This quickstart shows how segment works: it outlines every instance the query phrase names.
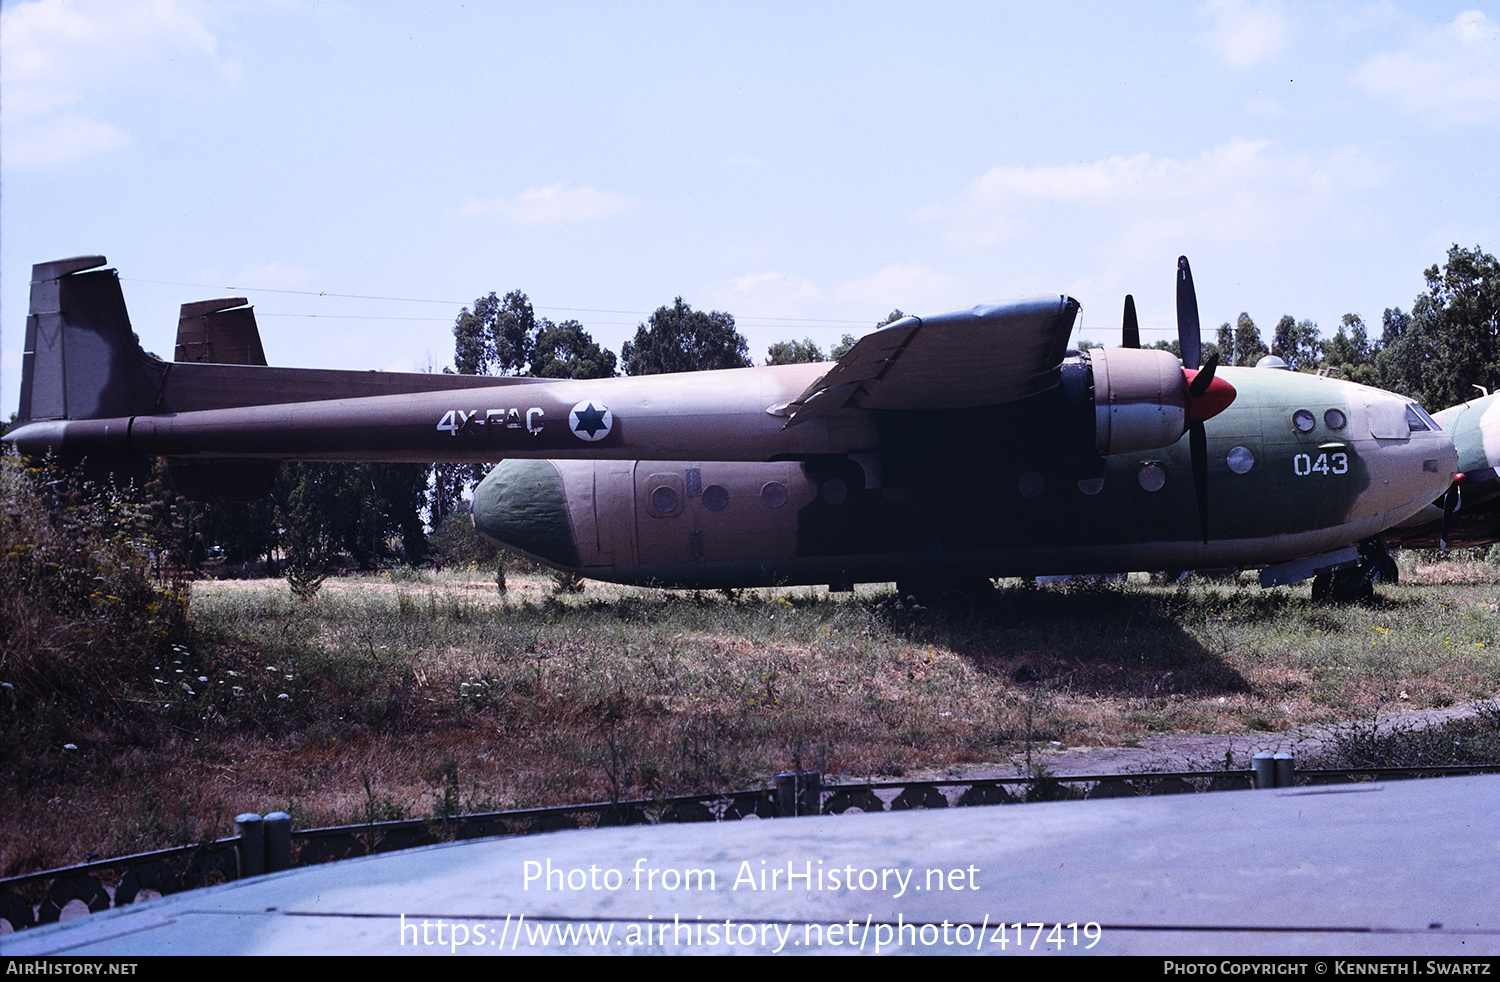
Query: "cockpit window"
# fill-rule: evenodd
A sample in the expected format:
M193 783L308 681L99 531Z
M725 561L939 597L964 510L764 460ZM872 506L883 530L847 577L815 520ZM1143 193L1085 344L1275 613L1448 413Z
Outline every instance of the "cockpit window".
M1424 411L1421 407L1414 403L1407 403L1405 415L1409 431L1440 431L1441 427L1436 420Z

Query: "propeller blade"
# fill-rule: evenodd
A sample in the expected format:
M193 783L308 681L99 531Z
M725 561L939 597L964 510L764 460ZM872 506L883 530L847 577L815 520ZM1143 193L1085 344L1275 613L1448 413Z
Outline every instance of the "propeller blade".
M1216 351L1209 359L1205 366L1195 376L1189 387L1189 394L1195 398L1203 396L1208 390L1213 380L1218 363L1218 355Z
M1208 544L1208 518L1207 457L1206 434L1204 423L1200 421L1191 424L1189 432L1192 469L1201 531L1204 544Z
M1184 368L1196 369L1200 366L1201 346L1201 335L1196 297L1188 259L1184 256L1179 258L1176 298L1179 344Z
M1132 295L1126 294L1124 305L1122 340L1122 348L1140 348L1140 334L1135 304Z
M1236 393L1232 385L1214 377L1219 361L1216 353L1200 371L1201 355L1201 332L1196 295L1189 262L1186 256L1179 257L1176 298L1178 337L1187 388L1187 415L1189 430L1191 462L1198 513L1203 542L1208 544L1208 465L1206 431L1204 421L1220 412L1234 400Z

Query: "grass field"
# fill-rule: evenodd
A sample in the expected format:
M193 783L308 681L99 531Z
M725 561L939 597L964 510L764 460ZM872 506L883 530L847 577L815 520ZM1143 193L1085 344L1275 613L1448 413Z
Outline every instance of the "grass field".
M1015 771L1026 751L1084 744L1119 746L1164 733L1273 733L1293 726L1492 699L1500 689L1500 567L1476 560L1419 567L1406 560L1400 587L1384 587L1372 606L1331 607L1310 602L1307 585L1264 591L1250 582L1199 580L1167 587L1140 582L1003 589L993 612L973 625L945 628L880 588L836 595L804 588L701 595L588 584L581 593L555 593L550 577L513 575L502 597L489 573L416 573L328 580L316 601L294 601L284 581L198 582L191 587L190 635L125 688L121 712L159 725L53 728L0 800L0 875L225 834L235 812L285 809L299 827L431 814L436 808L493 809L761 785L776 771L806 766L855 780L996 766Z

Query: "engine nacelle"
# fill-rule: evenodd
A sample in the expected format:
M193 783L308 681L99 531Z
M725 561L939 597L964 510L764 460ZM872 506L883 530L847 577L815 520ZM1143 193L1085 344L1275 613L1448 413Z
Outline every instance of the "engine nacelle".
M1133 452L1174 445L1188 428L1187 397L1182 364L1171 352L1158 349L1093 348L1086 353L1092 368L1096 451L1104 455Z

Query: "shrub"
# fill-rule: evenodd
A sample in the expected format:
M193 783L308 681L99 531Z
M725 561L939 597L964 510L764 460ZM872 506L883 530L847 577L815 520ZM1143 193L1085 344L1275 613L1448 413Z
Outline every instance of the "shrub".
M152 718L135 711L139 702L156 700L153 680L187 633L186 581L174 576L172 521L178 507L155 487L135 496L100 489L50 468L26 468L12 455L0 460L0 682L7 686L0 702L0 771L17 780L48 767L48 757L81 740L83 732L130 733Z

